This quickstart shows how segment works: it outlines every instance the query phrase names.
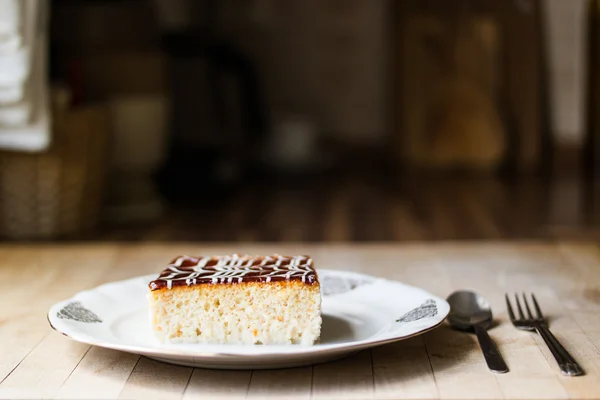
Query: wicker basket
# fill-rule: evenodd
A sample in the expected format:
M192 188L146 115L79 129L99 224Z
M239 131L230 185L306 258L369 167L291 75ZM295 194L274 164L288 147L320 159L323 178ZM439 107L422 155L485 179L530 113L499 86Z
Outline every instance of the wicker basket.
M48 151L42 153L0 152L0 234L3 238L16 239L51 239L80 237L94 229L99 221L104 193L108 156L110 130L109 125L109 117L105 108L101 106L86 106L72 109L54 112L53 123L52 145Z

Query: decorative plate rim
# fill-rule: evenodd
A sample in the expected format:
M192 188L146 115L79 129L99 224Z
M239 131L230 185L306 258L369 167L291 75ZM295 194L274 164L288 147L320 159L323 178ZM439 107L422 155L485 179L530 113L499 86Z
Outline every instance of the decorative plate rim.
M327 344L319 344L308 346L295 345L291 346L259 346L262 351L252 352L236 352L232 344L232 352L218 351L210 351L206 349L216 345L204 344L199 344L199 351L169 347L164 348L131 344L122 344L107 340L90 337L84 334L77 333L68 333L56 327L52 320L57 308L62 308L70 302L74 302L82 294L92 292L107 286L122 284L128 281L133 281L156 276L156 274L140 275L122 280L104 283L90 289L79 291L69 298L54 303L50 308L46 316L51 329L62 335L78 342L105 348L137 354L156 356L179 357L189 357L206 358L210 357L227 358L241 357L251 359L255 359L267 357L279 357L321 355L338 351L359 351L365 349L384 345L412 338L433 330L443 324L450 312L450 307L447 301L419 287L399 281L352 271L327 269L321 268L318 273L330 274L351 275L369 280L373 282L380 281L398 284L420 291L425 294L437 304L445 304L444 311L439 309L435 317L439 321L427 327L423 327L408 334L401 335L373 337L356 341ZM250 346L239 346L246 348Z

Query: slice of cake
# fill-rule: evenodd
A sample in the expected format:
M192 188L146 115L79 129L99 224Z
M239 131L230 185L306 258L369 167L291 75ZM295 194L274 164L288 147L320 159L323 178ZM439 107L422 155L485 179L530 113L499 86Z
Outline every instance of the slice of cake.
M197 257L181 256L172 261L160 274L158 278L150 282L149 305L153 332L161 342L180 343L246 344L295 344L312 345L319 339L321 328L321 296L318 275L313 266L313 260L307 256L253 256L232 254L224 256Z

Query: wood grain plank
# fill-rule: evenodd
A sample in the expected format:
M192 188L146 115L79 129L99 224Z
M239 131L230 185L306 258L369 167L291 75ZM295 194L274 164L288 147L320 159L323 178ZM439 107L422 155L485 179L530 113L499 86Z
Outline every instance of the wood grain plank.
M39 291L56 282L59 270L52 268L45 268L40 262L42 255L35 247L24 246L15 248L12 251L6 249L2 252L0 275L6 282L10 282L13 284L5 285L0 292L0 299L2 299L4 304L12 304L12 307L3 307L0 310L0 321L4 322L8 320L13 316L21 314L28 309L30 305L27 300L31 300L31 292L23 290L23 285L27 284L31 291Z
M0 331L0 339L3 344L2 355L0 365L0 389L4 381L20 364L43 339L52 333L41 327L39 321L35 321L33 317L28 317L2 324L2 328Z
M600 263L600 249L596 244L580 243L564 243L557 247L560 254L569 265L568 271L572 274L577 274L578 278L570 288L565 289L565 285L563 282L561 293L561 299L563 306L573 311L588 310L600 311L600 275L598 270Z
M435 356L422 337L412 341L408 353L417 355L415 359L405 358L403 351L390 361L386 347L373 350L373 360L375 372L375 391L378 397L387 398L398 398L399 394L394 391L401 387L401 394L406 392L415 398L438 398L439 390L436 380L436 366L431 359ZM437 254L421 243L396 247L375 247L369 250L368 262L375 267L371 273L420 287L445 298L450 289L450 279ZM386 375L378 365L400 372L392 376ZM394 346L400 346L408 342L401 342ZM437 279L430 279L433 275ZM417 344L421 345L420 349Z
M472 288L485 295L491 304L498 323L490 332L509 365L510 374L494 375L489 372L473 335L455 331L445 325L418 338L374 349L340 361L311 367L274 371L236 372L203 370L174 366L140 358L134 355L95 348L71 341L51 331L42 317L53 302L101 282L155 272L176 253L202 252L217 253L234 250L262 253L273 249L271 245L257 245L245 243L200 245L193 243L75 246L68 245L23 247L17 250L0 245L0 274L14 270L15 284L30 284L40 295L32 299L29 293L11 287L0 293L0 301L9 300L8 292L20 301L13 308L0 310L0 339L4 345L0 359L0 371L7 377L0 385L0 397L36 398L45 397L72 398L94 397L98 392L103 398L126 397L184 397L217 398L248 397L305 398L322 398L578 398L595 398L600 391L600 324L597 317L600 288L600 252L597 243L567 242L556 246L550 243L521 241L517 244L508 242L455 243L394 245L375 244L363 245L343 243L332 245L289 244L278 246L280 251L310 253L326 268L360 271L416 285L442 297L459 288ZM504 291L519 292L524 290L535 292L554 332L581 363L587 373L585 377L567 378L562 376L545 345L535 334L516 330L508 321L504 304Z
M498 324L490 333L504 357L510 370L507 374L498 375L496 378L505 397L509 399L548 398L559 399L568 397L567 393L559 382L543 354L540 350L533 337L529 334L516 330L507 319L498 320Z
M513 247L509 245L493 245L491 246L482 246L477 250L466 251L463 249L449 250L443 253L445 264L454 271L466 287L476 288L490 303L496 319L496 326L489 332L504 357L510 369L509 373L495 376L505 398L566 398L567 394L536 344L534 338L514 328L509 322L504 303L504 292L510 288L512 277L519 275L532 266L527 266L523 256ZM493 257L488 256L493 253Z
M341 399L363 399L365 400L373 398L373 371L370 351L363 351L347 358L337 361L314 366L312 385L312 398L332 400Z
M536 335L532 335L555 375L571 398L594 398L600 391L600 382L597 378L600 372L600 353L585 331L585 327L578 324L569 311L563 304L560 294L561 286L571 286L566 282L561 283L559 279L553 287L540 282L536 278L537 274L530 274L526 277L520 276L517 282L511 282L517 292L534 292L544 314L549 320L550 328L556 336L578 361L587 373L585 376L574 379L562 376L554 358L541 338ZM541 249L549 257L554 255L556 262L546 264L547 269L567 270L575 277L572 265L565 263L556 249L551 247L531 246L527 248L519 247L519 253L523 255L524 263L529 259L539 259ZM599 278L594 278L597 282Z
M89 348L89 345L74 342L59 334L52 334L45 337L43 341L38 345L0 385L0 398L45 398L54 397L63 383L75 368Z
M523 257L509 245L490 245L467 249L463 246L448 246L437 249L445 267L450 271L453 286L457 288L473 288L488 300L496 318L496 326L489 332L509 366L510 372L502 375L493 375L487 371L485 364L480 365L486 372L488 381L493 378L498 391L494 396L510 398L522 398L551 396L553 398L568 398L567 394L554 373L548 365L547 361L532 337L524 335L513 327L508 320L504 304L504 289L514 274L523 269ZM478 359L483 362L483 357L477 348ZM483 390L482 386L478 391Z
M502 393L493 375L489 373L474 336L461 332L454 331L445 324L422 337L428 354L439 397L444 398L502 398ZM446 265L444 256L425 245L404 246L401 250L394 250L387 248L378 249L372 261L385 270L388 277L421 287L444 298L454 289L453 282L454 271ZM455 378L462 370L460 383ZM436 251L441 246L435 246Z
M0 364L0 382L14 370L19 364L41 341L49 332L45 329L35 329L42 328L42 322L46 325L46 321L41 321L39 316L33 314L29 308L31 299L31 292L22 288L27 284L32 292L40 292L55 279L58 271L54 269L44 271L43 267L38 263L39 259L37 252L33 251L28 247L18 247L11 249L3 249L0 257L2 279L11 279L13 284L5 286L0 292L0 303L12 306L0 308L0 341L3 345L2 357Z
M600 320L596 311L572 311L571 315L576 322L577 322L579 326L584 327L584 330L590 341L595 347L595 350L591 350L596 353L600 352Z
M115 249L109 246L79 246L25 246L20 249L29 258L17 257L18 260L26 263L14 264L3 259L0 264L5 268L15 271L14 287L22 288L27 286L28 290L13 293L10 298L6 297L6 304L10 303L12 307L3 307L1 317L0 341L6 344L0 365L0 381L10 374L15 373L20 374L19 369L27 367L28 363L42 362L51 365L52 359L40 360L35 359L40 353L31 352L43 340L49 340L49 336L59 335L51 331L44 316L53 303L72 295L80 290L88 288L101 280L102 275L112 267ZM26 357L34 359L22 365L21 361ZM31 292L44 294L32 298ZM47 383L49 388L53 388L56 382ZM18 268L28 272L15 272ZM48 375L49 380L54 375ZM4 387L5 381L0 386ZM4 299L1 294L0 299Z
M550 328L556 336L578 361L587 373L585 376L575 379L562 376L555 360L544 342L537 334L522 332L521 335L528 335L533 339L544 356L549 367L571 398L595 398L600 391L600 382L597 378L600 366L600 354L597 347L591 342L588 336L573 319L556 301L555 294L550 291L544 291L539 287L534 290L544 313L550 317ZM533 370L537 372L541 369L537 367ZM530 381L524 379L524 383ZM532 375L530 371L528 377Z
M252 373L251 371L235 371L219 370L199 369L195 368L193 372L188 385L183 396L183 400L200 398L203 399L221 398L232 399L239 399L246 398L246 394L248 390Z
M455 331L445 325L424 336L425 343L430 356L430 360L440 398L445 399L495 399L502 398L503 394L493 374L489 372L474 336L466 333Z
M309 399L311 395L311 387L313 368L311 367L298 368L278 370L262 370L253 372L248 391L248 398L266 398L289 399Z
M138 362L131 373L118 398L127 399L139 398L148 399L181 399L192 373L192 368L173 365L149 359L145 357L140 357Z
M356 267L357 271L368 269L368 273L420 287L444 298L448 295L451 287L450 279L448 272L440 261L438 254L427 245L422 243L412 243L404 246L385 246L377 245L367 248L363 247L364 251L357 252ZM339 251L347 258L351 258L352 252L344 248Z
M46 279L51 279L52 275L51 271L44 271L42 266L38 263L39 259L38 255L34 247L20 245L11 247L4 246L0 247L0 278L4 282L11 281L17 283L26 281L29 279L33 285L44 285ZM5 285L0 293L0 296L19 294L24 294L18 285ZM5 315L9 310L5 308L0 311L0 315ZM38 279L34 280L37 275Z
M559 379L569 394L572 399L596 399L600 390L600 381L598 377L600 374L600 353L599 348L590 340L589 333L575 329L571 331L564 329L558 333L554 330L556 336L575 358L586 372L586 376L577 377L581 379L572 379L561 375ZM577 320L571 317L572 320L577 321Z
M145 244L131 244L118 246L113 262L113 268L109 269L103 276L102 282L104 283L131 278L142 275L157 273L175 256L192 250L194 246L183 244Z
M502 307L501 326L495 330L502 351L518 359L508 367L515 368L515 372L497 377L506 396L510 398L522 398L542 396L549 396L567 398L577 391L573 388L569 388L573 380L564 378L557 369L556 363L543 342L538 336L532 333L518 331L511 326ZM505 270L499 269L499 289L503 287L509 292L534 291L544 310L558 316L556 321L562 320L563 325L569 319L568 312L557 310L556 294L551 288L560 288L562 280L569 285L564 277L565 265L552 246L521 245L513 247L512 262L505 263ZM590 348L591 343L585 342L581 330L571 320L568 324L570 330L569 337L578 338L577 348L582 349ZM502 301L494 295L494 302L499 306ZM531 341L536 344L538 352L531 348ZM528 352L528 357L523 356L521 352ZM483 278L472 271L476 278ZM539 353L545 360L540 360ZM591 361L593 366L597 361ZM497 289L496 294L502 291Z
M438 391L427 351L422 338L418 337L397 343L372 349L374 380L375 387L374 394L375 399L396 399L400 398L419 399L438 399Z
M73 372L69 376L60 389L56 396L57 398L66 399L96 399L100 398L111 399L118 397L132 371L139 359L138 355L93 346L87 353Z

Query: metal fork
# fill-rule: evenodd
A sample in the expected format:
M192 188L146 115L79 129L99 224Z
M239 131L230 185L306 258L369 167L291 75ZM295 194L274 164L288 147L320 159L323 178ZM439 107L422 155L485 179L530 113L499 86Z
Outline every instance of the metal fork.
M506 303L509 316L512 323L516 328L531 331L536 331L541 336L552 353L564 375L573 376L583 375L584 371L575 360L552 333L549 329L546 321L542 313L534 294L532 292L531 296L536 313L536 317L533 316L524 292L522 297L525 308L527 312L527 319L525 316L517 294L515 294L515 300L519 316L518 320L515 316L508 294L505 295Z

